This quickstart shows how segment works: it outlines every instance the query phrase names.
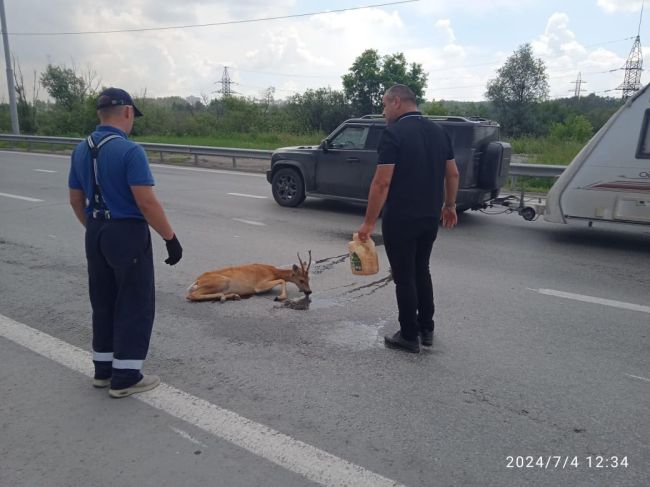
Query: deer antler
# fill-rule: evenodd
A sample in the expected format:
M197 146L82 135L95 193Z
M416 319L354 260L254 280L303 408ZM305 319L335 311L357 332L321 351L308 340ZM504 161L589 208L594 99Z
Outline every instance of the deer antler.
M309 262L306 269L305 270L304 264L305 264L300 257L299 253L297 253L297 254L302 271L305 274L307 274L310 268L312 260L311 250L308 251L309 255Z
M306 274L307 271L305 270L303 261L302 260L300 257L299 253L297 253L297 255L303 274Z

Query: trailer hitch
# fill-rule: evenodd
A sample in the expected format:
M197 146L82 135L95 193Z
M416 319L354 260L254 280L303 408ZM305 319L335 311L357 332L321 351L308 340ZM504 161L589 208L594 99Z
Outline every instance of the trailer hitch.
M536 219L539 214L543 214L545 206L540 197L537 203L531 203L530 199L526 199L523 190L518 197L514 195L509 195L502 197L498 197L491 200L486 204L490 207L501 206L506 207L508 213L513 213L515 212L527 221L532 221Z

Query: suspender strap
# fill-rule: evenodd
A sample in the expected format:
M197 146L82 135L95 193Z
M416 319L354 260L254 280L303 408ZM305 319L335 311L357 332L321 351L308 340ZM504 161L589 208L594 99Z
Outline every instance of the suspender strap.
M93 178L93 196L91 200L92 204L92 216L96 219L100 218L105 219L111 219L110 211L102 195L98 175L97 161L100 149L107 143L117 138L122 138L118 135L113 134L105 137L96 144L90 135L86 140L88 146L91 153L91 170Z

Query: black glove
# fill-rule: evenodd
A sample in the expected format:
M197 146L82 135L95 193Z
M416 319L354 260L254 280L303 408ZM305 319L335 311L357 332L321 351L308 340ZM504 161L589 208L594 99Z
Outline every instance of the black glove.
M183 250L175 234L174 234L171 240L165 240L165 242L169 257L164 261L165 263L173 266L181 260Z

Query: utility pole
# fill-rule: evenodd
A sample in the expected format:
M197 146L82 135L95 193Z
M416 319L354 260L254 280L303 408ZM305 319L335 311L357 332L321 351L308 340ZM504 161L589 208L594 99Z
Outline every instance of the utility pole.
M579 71L578 75L577 80L573 82L570 83L575 84L575 88L574 90L570 90L568 91L573 91L576 98L580 98L581 94L583 90L582 88L582 84L586 84L587 82L581 80L581 74Z
M622 90L622 99L626 100L639 90L641 86L640 80L643 69L643 60L640 37L640 31L644 5L643 1L640 17L638 32L624 68L625 74L623 83L615 90Z
M233 82L230 77L227 66L225 66L223 72L221 80L216 82L217 84L221 84L221 88L216 92L222 94L224 98L228 97L236 93L232 89L232 85L238 83Z
M3 41L5 55L7 79L7 85L9 93L10 109L12 130L13 134L17 135L20 133L16 101L16 95L14 83L14 76L11 61L11 55L9 47L8 33L7 32L4 0L0 0L0 17Z

